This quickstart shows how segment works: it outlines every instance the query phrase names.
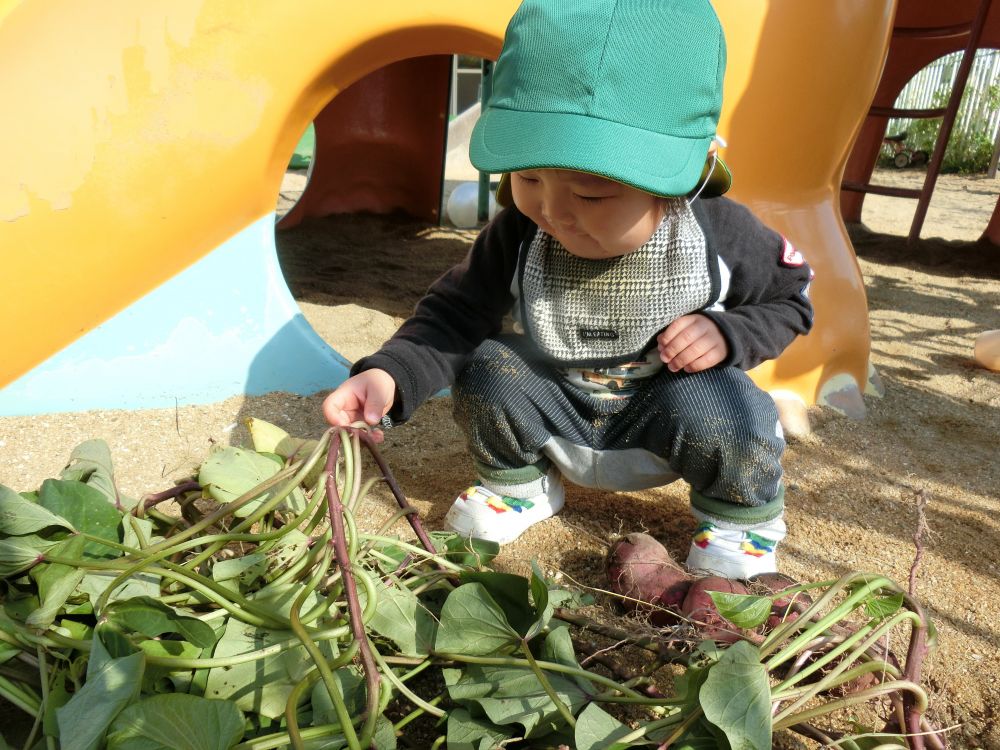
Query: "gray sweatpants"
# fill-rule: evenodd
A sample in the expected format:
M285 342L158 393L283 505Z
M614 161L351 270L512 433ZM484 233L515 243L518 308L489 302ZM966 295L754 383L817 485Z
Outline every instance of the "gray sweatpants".
M541 479L553 463L568 480L580 485L613 490L632 490L664 485L682 477L691 485L693 506L719 520L748 524L769 521L781 514L783 503L781 457L784 445L773 400L737 368L713 369L693 374L662 370L627 399L600 399L567 382L557 371L534 355L529 343L523 336L509 335L485 341L472 355L455 382L453 392L455 419L464 431L481 480L494 491L517 497L528 497L541 491Z

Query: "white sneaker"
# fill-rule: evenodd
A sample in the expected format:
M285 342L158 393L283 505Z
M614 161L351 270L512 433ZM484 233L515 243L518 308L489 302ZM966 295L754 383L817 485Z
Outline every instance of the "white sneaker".
M529 527L558 513L564 505L564 489L558 471L553 467L542 480L545 491L528 499L514 498L497 494L480 485L473 485L459 495L445 517L445 525L463 535L503 544L516 540Z
M777 573L776 546L786 535L786 525L780 516L772 521L745 528L726 527L695 512L700 522L693 538L686 564L689 569L704 571L730 579L745 579L766 573Z

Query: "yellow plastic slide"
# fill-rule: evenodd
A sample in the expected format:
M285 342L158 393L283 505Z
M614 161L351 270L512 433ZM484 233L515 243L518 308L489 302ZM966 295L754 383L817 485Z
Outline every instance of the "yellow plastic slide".
M0 0L0 96L6 115L0 119L0 315L3 319L0 414L169 405L213 401L239 393L281 389L305 393L332 387L344 376L344 361L310 331L287 292L274 258L273 212L284 169L303 130L339 92L372 72L409 57L458 53L495 58L516 0L384 0L375 4L298 0L293 5L215 0L107 0L97 4L66 0ZM778 359L755 370L756 381L776 395L806 405L822 400L859 414L869 373L868 319L862 280L835 203L844 163L876 86L892 23L895 0L715 0L729 43L729 63L720 133L731 143L724 154L734 173L733 193L792 241L815 268L816 328Z

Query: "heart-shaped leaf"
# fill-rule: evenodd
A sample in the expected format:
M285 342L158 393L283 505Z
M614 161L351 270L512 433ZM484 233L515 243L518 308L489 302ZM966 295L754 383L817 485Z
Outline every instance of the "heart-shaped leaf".
M634 745L630 742L623 743L616 741L630 734L634 730L620 722L602 709L596 704L592 703L585 708L576 721L575 734L575 749L580 750L623 750Z
M71 531L75 530L70 522L5 486L0 485L0 534L11 536L18 536L33 533L49 527L61 527Z
M232 701L212 700L187 694L163 694L144 699L123 710L114 721L108 736L108 750L227 750L243 738L245 721L242 713Z
M12 576L27 570L42 560L45 552L60 544L60 540L47 540L35 535L28 535L0 539L0 577L4 578Z
M43 482L39 494L39 504L53 513L66 519L80 532L116 543L120 541L119 531L122 514L110 503L102 492L88 485L76 481L49 479ZM93 558L113 558L121 556L121 552L98 541L88 541L85 546L85 556Z
M101 492L109 502L117 508L127 507L128 504L123 505L115 484L110 451L104 440L92 439L80 444L72 451L68 464L59 475L61 479L69 481L78 481L86 484Z
M255 452L232 447L227 447L214 453L200 466L198 481L206 492L216 501L223 504L231 502L276 474L281 468L276 462ZM246 517L267 500L270 493L265 494L242 506L234 512L237 517Z
M764 623L770 615L772 607L772 601L770 597L742 594L710 591L708 592L720 615L738 627L745 629L752 629Z
M111 658L99 636L95 633L87 668L87 678L82 688L75 693L70 701L56 712L62 750L95 750L103 745L106 730L120 711L137 697L140 689L146 659L141 652L118 658Z
M216 640L213 627L195 617L182 615L166 605L149 597L136 597L111 603L103 614L107 621L115 625L125 632L135 632L154 639L166 633L177 633L185 640L204 649L213 646Z
M40 599L40 607L29 615L25 624L43 631L52 624L85 575L85 570L77 566L52 563L45 563L31 568L30 575L37 585ZM85 543L84 537L74 535L51 550L52 554L61 558L82 560Z
M449 594L442 609L435 647L436 652L481 656L508 653L517 648L521 640L519 634L511 627L504 612L481 583L473 582L460 586Z
M518 575L488 571L466 571L459 576L463 583L475 582L481 584L488 592L493 601L497 603L503 611L506 619L518 634L525 635L537 618L529 598L530 586L528 579Z
M700 691L699 699L706 718L726 735L731 747L743 750L768 750L771 746L771 713L770 690L766 668L760 661L758 649L746 641L738 641L723 651L717 663L711 666Z

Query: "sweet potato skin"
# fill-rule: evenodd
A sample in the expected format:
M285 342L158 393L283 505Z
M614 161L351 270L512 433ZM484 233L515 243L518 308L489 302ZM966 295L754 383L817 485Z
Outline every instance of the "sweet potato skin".
M748 593L747 587L738 581L715 576L709 576L696 580L690 587L680 609L685 618L696 627L701 637L721 643L732 643L742 638L745 632L721 616L715 606L709 593L713 591L717 592L743 594Z
M764 627L765 631L772 630L784 621L795 621L800 614L795 608L796 604L807 606L812 603L812 598L802 591L796 593L774 599L771 613ZM798 584L796 580L786 575L779 573L766 573L747 580L748 587L751 592L766 595L779 594L789 588Z
M647 615L653 624L660 626L676 623L677 618L663 608L668 608L678 611L694 578L673 560L666 548L650 535L635 531L616 541L610 548L606 562L606 569L610 590L625 597L622 602L626 610Z

